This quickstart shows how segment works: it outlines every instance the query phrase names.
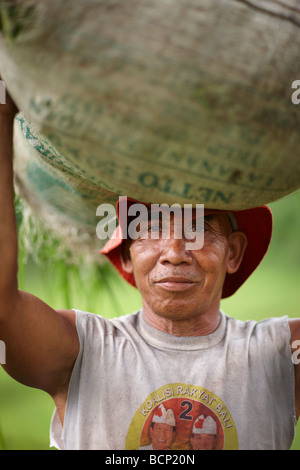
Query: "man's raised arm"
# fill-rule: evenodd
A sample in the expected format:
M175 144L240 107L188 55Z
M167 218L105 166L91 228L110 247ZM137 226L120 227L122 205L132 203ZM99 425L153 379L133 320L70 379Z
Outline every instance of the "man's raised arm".
M75 313L71 311L55 311L39 299L28 293L23 292L18 289L17 278L17 232L14 208L13 173L13 157L12 142L14 117L17 110L9 95L6 95L6 104L0 104L0 340L5 343L6 355L6 363L3 367L15 379L27 385L45 390L56 400L62 403L66 394L71 371L78 352L78 339L75 324Z

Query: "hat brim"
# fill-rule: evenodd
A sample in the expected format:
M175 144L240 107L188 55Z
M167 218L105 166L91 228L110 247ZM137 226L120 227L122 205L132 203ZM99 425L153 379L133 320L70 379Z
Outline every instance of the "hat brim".
M246 234L248 241L243 259L237 272L226 275L223 287L222 298L226 298L234 294L256 269L263 259L267 252L271 240L273 224L272 213L268 206L260 206L254 208L238 211L212 210L205 210L205 214L220 213L224 213L228 212L234 215L237 223L238 229ZM135 280L133 274L129 274L123 270L121 259L121 246L124 241L121 225L118 225L112 237L99 252L108 258L108 259L115 267L126 281L136 288ZM128 198L127 197L129 204L141 202ZM119 221L119 205L117 202L117 215Z

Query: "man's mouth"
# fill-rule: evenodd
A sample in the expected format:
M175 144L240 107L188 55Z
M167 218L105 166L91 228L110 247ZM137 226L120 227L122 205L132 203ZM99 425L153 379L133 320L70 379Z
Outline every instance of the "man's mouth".
M160 279L155 282L158 286L166 290L173 291L184 291L189 289L195 285L196 281L193 279L187 277L183 277L171 276L172 277L168 277L162 278Z

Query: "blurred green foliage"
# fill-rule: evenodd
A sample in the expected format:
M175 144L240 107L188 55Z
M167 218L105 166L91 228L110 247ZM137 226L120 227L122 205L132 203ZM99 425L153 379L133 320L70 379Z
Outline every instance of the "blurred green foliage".
M243 320L248 318L259 320L267 317L287 315L291 317L299 317L300 292L300 191L269 205L274 214L274 231L270 249L263 262L250 278L233 297L223 301L221 307L227 314ZM52 246L48 244L39 264L28 258L26 264L22 263L24 253L20 249L20 259L19 278L20 288L28 291L39 297L54 308L76 308L96 313L108 317L112 317L130 313L140 307L141 301L139 293L120 278L112 267L106 264L94 266L83 263L79 266L67 266L63 260L53 261L53 254L56 248L55 241ZM49 449L49 425L54 406L52 399L42 392L24 386L16 382L0 369L0 449ZM298 426L296 435L292 449L300 450L300 427ZM18 218L20 221L22 213L18 207Z

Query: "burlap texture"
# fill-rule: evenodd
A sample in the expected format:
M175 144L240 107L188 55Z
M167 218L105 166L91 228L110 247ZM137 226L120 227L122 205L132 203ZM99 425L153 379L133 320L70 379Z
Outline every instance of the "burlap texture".
M154 203L204 203L206 207L224 209L243 209L274 201L300 187L299 131L300 127L300 109L291 100L293 80L300 79L300 8L297 0L251 0L247 1L237 0L71 0L14 0L1 3L0 72L10 92L23 113L17 120L16 141L17 179L28 195L65 216L69 222L90 228L95 222L96 207L103 202L115 202L119 194Z

